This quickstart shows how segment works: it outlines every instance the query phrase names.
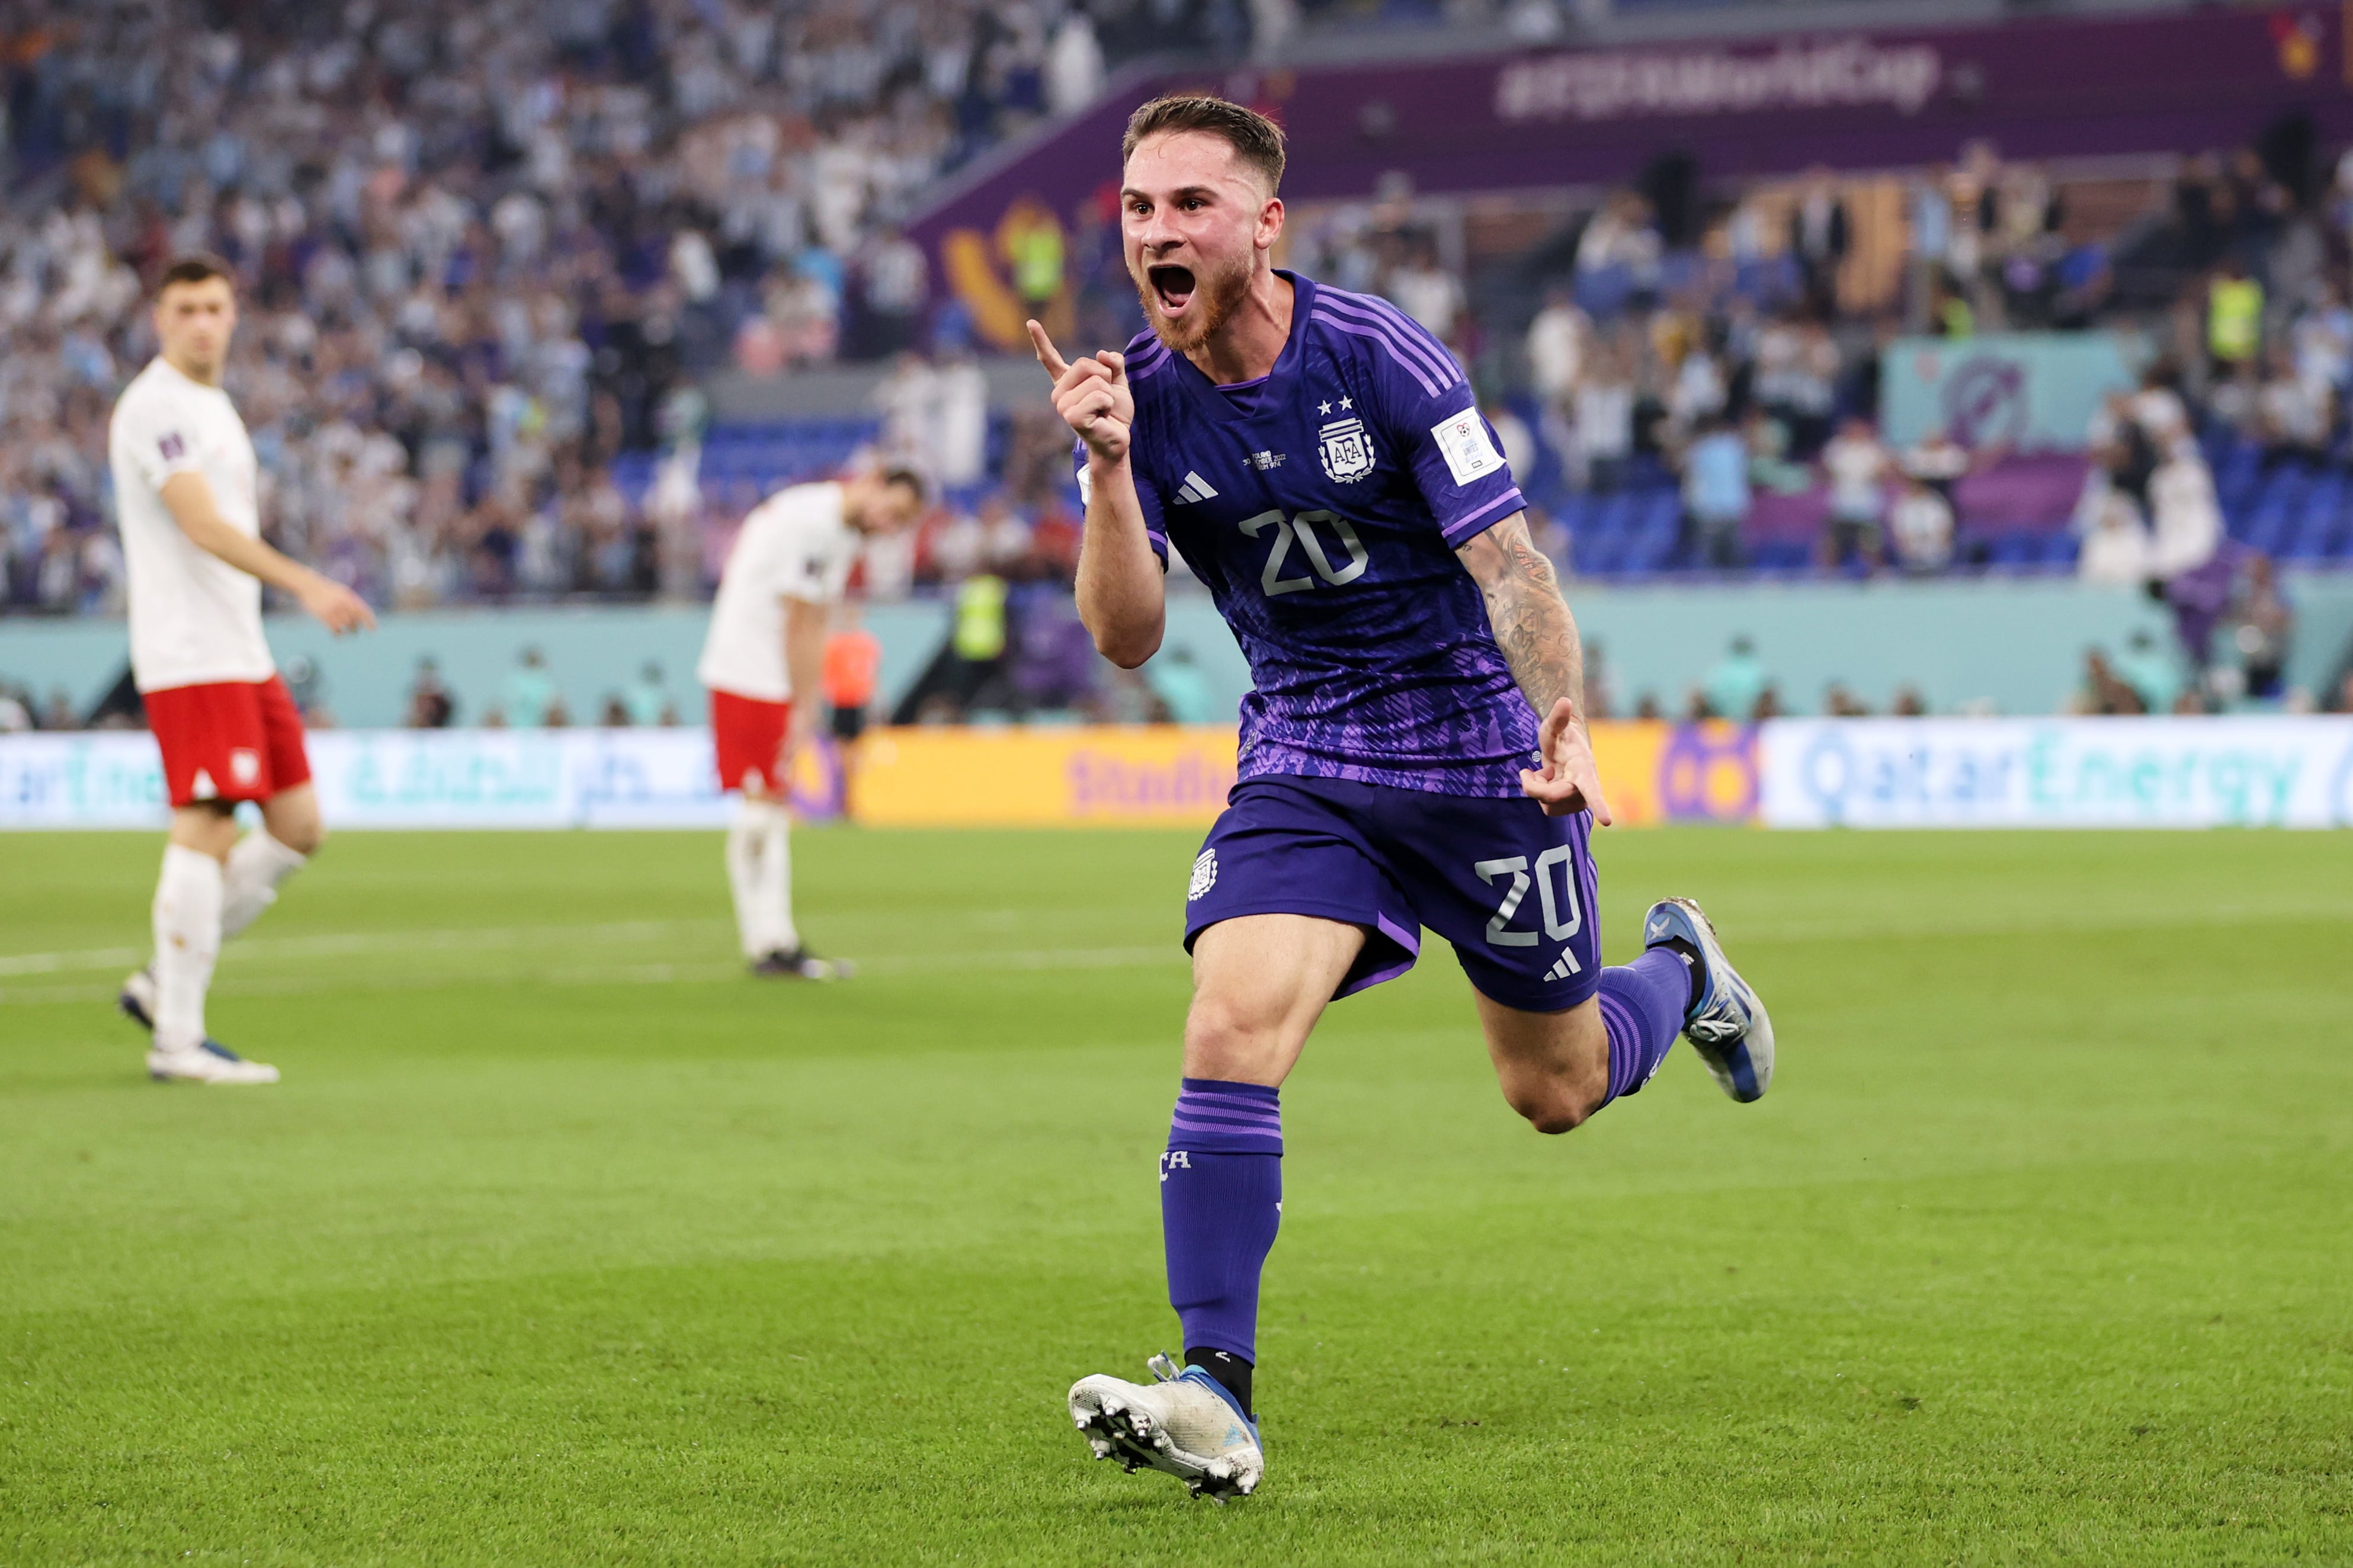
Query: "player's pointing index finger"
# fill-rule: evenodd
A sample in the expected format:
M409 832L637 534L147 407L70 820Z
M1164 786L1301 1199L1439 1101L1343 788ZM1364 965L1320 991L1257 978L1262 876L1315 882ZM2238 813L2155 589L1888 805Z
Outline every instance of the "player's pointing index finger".
M1029 320L1026 323L1038 360L1048 371L1058 383L1070 367L1055 347L1046 331L1037 320Z

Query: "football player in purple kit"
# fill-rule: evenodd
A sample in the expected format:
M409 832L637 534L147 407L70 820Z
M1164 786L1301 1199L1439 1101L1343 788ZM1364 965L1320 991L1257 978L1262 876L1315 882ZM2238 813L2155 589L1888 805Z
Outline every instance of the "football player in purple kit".
M1212 97L1166 97L1137 110L1124 138L1123 243L1151 328L1126 347L1065 362L1038 322L1029 328L1075 446L1085 516L1078 608L1102 652L1124 668L1142 665L1160 646L1166 553L1172 543L1207 584L1250 663L1255 688L1242 705L1239 781L1192 869L1186 931L1196 974L1178 1096L1160 1173L1169 1294L1181 1321L1186 1365L1154 1357L1155 1384L1089 1376L1070 1391L1070 1413L1098 1457L1170 1472L1213 1499L1249 1493L1264 1473L1251 1395L1259 1278L1280 1223L1280 1089L1325 1004L1410 968L1426 926L1449 941L1466 974L1505 1100L1541 1132L1562 1133L1648 1081L1680 1031L1727 1095L1754 1101L1771 1081L1774 1040L1764 1007L1731 966L1697 904L1675 898L1651 907L1639 960L1603 969L1588 831L1609 818L1585 729L1580 642L1549 563L1530 540L1521 496L1451 352L1391 305L1272 268L1282 222L1282 133L1262 115Z

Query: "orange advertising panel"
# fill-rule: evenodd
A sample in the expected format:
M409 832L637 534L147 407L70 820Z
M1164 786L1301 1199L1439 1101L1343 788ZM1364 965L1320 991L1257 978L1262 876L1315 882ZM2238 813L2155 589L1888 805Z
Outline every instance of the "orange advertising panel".
M987 729L899 728L873 732L860 745L854 794L858 820L875 826L1207 826L1221 810L1236 775L1237 733L1227 727L1098 726ZM1732 725L1683 726L1629 721L1595 725L1593 742L1606 795L1619 826L1647 826L1672 820L1753 820L1757 800L1754 731Z

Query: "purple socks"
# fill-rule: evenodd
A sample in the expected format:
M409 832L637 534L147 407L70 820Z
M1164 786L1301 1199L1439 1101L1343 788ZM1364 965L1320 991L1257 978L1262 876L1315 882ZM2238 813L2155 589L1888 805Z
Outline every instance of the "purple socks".
M1598 995L1608 1035L1609 1062L1608 1102L1639 1091L1657 1070L1682 1028L1692 991L1691 972L1681 955L1669 947L1652 947L1630 965L1604 968Z
M1161 1162L1161 1187L1169 1295L1181 1321L1183 1345L1224 1351L1252 1363L1261 1271L1280 1224L1282 1132L1278 1089L1267 1086L1190 1078L1182 1079L1167 1150Z

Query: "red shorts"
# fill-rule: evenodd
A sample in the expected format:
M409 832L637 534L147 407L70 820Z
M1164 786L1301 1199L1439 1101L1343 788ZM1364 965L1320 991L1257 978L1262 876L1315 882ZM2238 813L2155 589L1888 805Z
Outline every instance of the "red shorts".
M777 760L786 731L792 704L748 698L716 689L710 691L712 732L720 783L723 792L754 787L766 795L782 796L786 783L776 776Z
M262 801L311 780L300 713L282 679L274 676L265 681L198 684L143 693L147 722L159 744L170 802L175 807L205 801Z

